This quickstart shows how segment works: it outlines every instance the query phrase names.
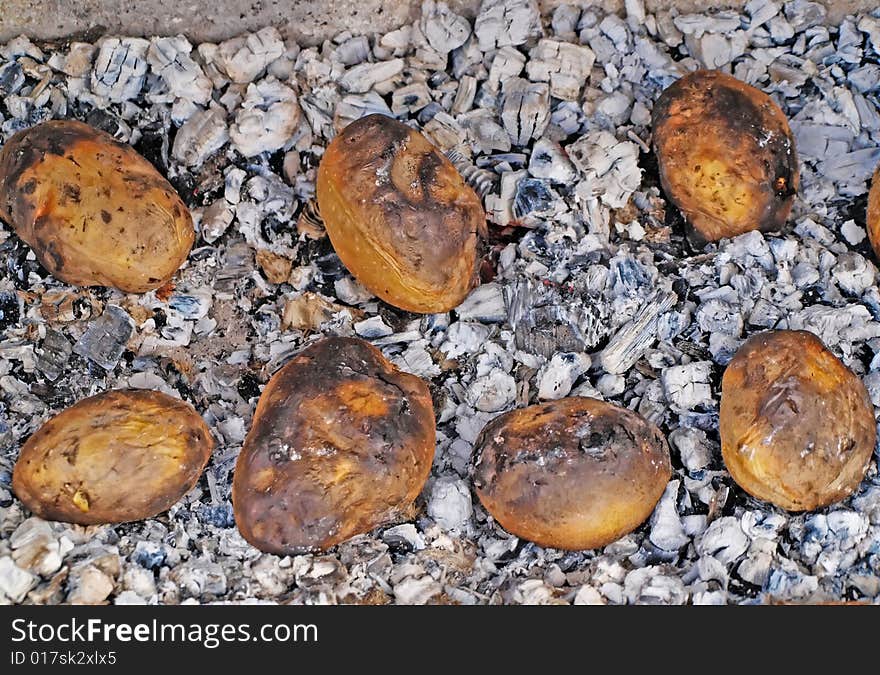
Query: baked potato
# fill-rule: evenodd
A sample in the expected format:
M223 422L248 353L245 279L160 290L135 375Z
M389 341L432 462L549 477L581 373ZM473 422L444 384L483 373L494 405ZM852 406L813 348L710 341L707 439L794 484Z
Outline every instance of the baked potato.
M874 450L876 429L873 405L861 380L830 352L818 337L807 331L775 330L757 334L746 341L731 360L723 376L719 424L723 459L733 479L749 494L790 511L812 510L840 501L855 490L864 476Z
M33 250L41 264L57 279L79 286L110 286L126 292L142 293L162 286L173 276L189 254L195 235L190 212L173 188L150 163L130 147L106 133L76 121L49 121L15 134L0 150L0 215Z
M212 453L214 442L207 425L190 404L159 392L144 390L116 390L102 393L82 400L48 420L23 446L13 471L13 491L28 509L42 518L86 525L135 521L152 517L167 510L195 485Z
M880 259L880 167L878 167L873 176L871 186L868 197L866 218L867 232L870 242L876 256Z
M609 544L638 527L650 515L672 475L668 445L659 429L637 414L624 408L592 398L571 397L511 411L492 420L480 433L475 443L472 473L477 495L486 509L504 529L522 538L544 546L570 550L593 549Z
M260 550L281 555L325 549L401 516L418 496L430 472L435 446L434 412L428 387L420 378L398 371L375 347L358 338L324 338L301 352L270 379L258 402L253 423L237 461L233 483L233 504L237 525L244 538Z
M788 217L799 185L799 170L795 142L787 120L779 107L763 92L722 72L701 70L681 78L665 89L654 105L652 115L653 144L658 162L661 184L666 195L682 212L690 228L689 234L696 242L706 242L739 235L752 230L771 231L781 229Z
M344 265L367 289L386 302L404 310L423 313L439 313L455 308L478 282L478 246L486 234L485 215L479 198L446 157L420 133L387 116L375 114L360 118L347 126L328 146L319 167L317 179L317 196L320 210L329 238Z

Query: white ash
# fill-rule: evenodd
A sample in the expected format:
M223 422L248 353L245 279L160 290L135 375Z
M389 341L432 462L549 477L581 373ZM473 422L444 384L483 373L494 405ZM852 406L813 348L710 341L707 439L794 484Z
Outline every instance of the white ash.
M382 534L382 540L390 546L401 543L405 543L413 551L423 550L426 546L424 537L413 524L407 523L388 528Z
M515 217L514 211L518 184L525 177L526 171L508 171L503 174L500 184L499 194L490 194L485 199L487 215L492 221L500 225L507 225L514 221Z
M502 286L497 283L485 283L474 289L462 303L455 309L460 319L477 321L483 323L503 323L508 315Z
M559 184L566 185L570 184L577 178L577 171L560 145L545 138L537 139L533 146L529 161L528 170L531 175L537 178L545 178Z
M670 403L678 409L683 411L692 410L699 406L710 408L715 405L709 379L712 371L712 363L707 361L698 361L684 365L667 368L663 371L661 378L665 395Z
M28 593L38 582L38 577L31 573L18 567L10 556L1 556L0 561L0 603L5 604L21 603Z
M536 0L483 0L475 22L474 31L479 41L480 49L485 52L498 47L522 45L530 37L542 33L540 15Z
M541 83L531 83L522 78L513 78L505 81L502 88L503 94L503 104L501 118L512 143L521 146L541 136L545 129L549 120L549 102L550 90L547 84Z
M148 68L146 56L150 43L146 40L139 38L108 38L100 43L91 78L91 87L95 95L117 103L128 101L138 96L144 84Z
M726 516L712 522L706 530L696 541L697 553L712 556L722 563L728 565L738 560L749 547L749 538L743 530L739 519L732 517Z
M626 381L623 376L611 373L605 373L596 381L596 388L603 398L608 398L620 395L626 390Z
M494 368L485 375L475 378L468 389L468 401L475 409L485 412L498 412L506 409L513 403L516 396L516 382L512 376L500 369Z
M543 400L555 400L568 396L577 379L588 370L591 364L591 359L585 353L556 353L552 358L542 369L537 376L538 384L538 399Z
M405 65L403 59L394 59L390 61L360 64L347 70L340 80L341 87L345 90L354 93L364 93L390 80L401 73Z
M175 160L187 166L200 166L229 142L229 131L225 120L226 114L220 106L212 105L205 109L196 112L179 128L172 147L172 155Z
M811 329L864 380L874 403L880 403L880 295L864 224L864 198L880 141L877 77L877 16L861 15L829 27L822 4L752 0L744 11L679 15L627 0L625 18L563 5L541 26L534 1L486 0L475 22L430 1L422 18L382 36L341 34L321 47L301 48L271 28L222 43L193 45L180 38L122 38L44 46L19 38L0 48L0 139L51 117L85 119L146 154L175 185L194 214L199 238L169 295L74 289L50 278L8 228L0 228L0 247L8 260L0 275L0 444L0 528L12 536L0 544L0 602L344 602L376 594L393 602L677 603L706 604L852 598L876 602L880 490L874 461L857 495L830 509L804 515L782 513L745 495L723 470L717 434L718 377L741 341L764 329L789 327ZM232 469L266 378L319 334L360 335L377 345L398 367L431 381L438 423L435 463L415 517L349 541L326 554L278 558L251 549L234 528L229 492ZM325 146L345 123L376 111L425 130L484 199L493 238L480 272L493 277L450 313L418 317L383 304L346 272L327 241L300 237L294 225L313 195L316 170ZM651 521L618 542L591 553L553 551L520 541L490 522L470 491L468 472L474 442L485 424L502 412L563 394L604 398L644 414L668 435L675 473ZM10 491L16 449L46 418L87 395L122 386L153 388L191 401L204 416L218 441L214 457L198 487L158 520L86 529L31 518ZM675 209L663 200L650 148L650 110L661 89L704 62L722 66L773 96L791 120L802 162L802 185L786 232L751 233L701 249L684 245ZM288 280L271 284L263 270L267 251L280 258Z
M354 328L358 335L366 339L374 339L388 336L393 333L393 329L385 323L381 316L374 316L355 323Z
M621 328L611 339L601 354L599 360L602 366L608 373L617 374L626 372L643 356L657 338L659 315L673 307L677 299L674 293L664 293L660 292L649 299L635 317Z
M300 120L300 109L295 92L271 76L257 83L248 85L247 93L229 131L231 141L236 150L246 157L251 157L264 152L272 152L283 147L293 134Z
M64 373L73 347L64 334L56 330L48 329L44 338L37 352L35 365L38 370L45 375L48 380L54 382ZM27 369L23 363L23 368Z
M17 566L46 578L50 577L61 568L63 558L73 547L73 543L65 537L59 539L50 524L36 517L31 517L24 521L12 534L9 541L13 551L12 557Z
M469 21L464 17L453 12L445 2L434 2L434 0L425 0L422 4L420 26L421 30L431 47L441 53L447 53L462 46L471 33L471 26Z
M106 370L113 370L117 364L123 352L134 327L131 318L123 308L113 305L108 305L100 317L91 322L82 336L73 347L73 351L89 359Z
M496 93L499 91L502 84L512 78L519 76L524 69L527 59L525 55L517 49L507 46L496 51L492 60L485 87L491 92ZM485 107L494 106L494 101L489 101L490 105Z
M373 98L367 102L357 102L357 108L354 112L341 109L336 113L344 120L353 120L366 115L375 113L384 114L389 116L415 112L425 107L431 100L431 94L426 84L419 82L396 89L392 97L392 105L390 110L381 98L374 92L370 92ZM351 105L352 100L358 101L355 96L347 96L342 101L342 105Z
M587 47L583 47L564 42L546 39L542 39L530 52L526 69L529 79L535 82L550 82L550 95L564 100L573 101L577 100L582 84L589 74L595 61L595 54Z
M224 199L218 199L208 206L194 213L194 221L196 221L203 239L208 243L213 243L223 235L235 217L235 212L228 202Z
M689 472L697 472L703 470L711 463L713 456L713 451L710 445L705 432L699 429L691 428L678 428L669 435L669 443L678 452L682 463Z
M174 38L159 38L152 41L147 54L147 61L151 67L165 82L172 97L185 99L199 105L203 105L209 102L213 88L212 82L205 76L201 67L191 58L192 45L182 35Z
M686 533L678 512L678 496L680 481L672 480L667 486L650 519L650 532L649 539L655 546L668 551L675 551L689 543L691 539Z
M99 567L89 564L71 572L70 591L68 599L71 604L84 605L96 605L105 604L105 600L113 593L115 586L114 580Z
M430 489L430 496L427 507L427 513L442 529L456 531L465 526L471 517L473 509L472 507L470 487L461 479L443 476L437 479Z
M494 150L507 151L511 149L511 139L504 127L497 123L491 111L482 108L470 112L461 116L461 126L466 131L471 144L484 153L490 153ZM491 191L491 185L486 189L474 184L472 180L468 180L472 186L480 192L485 193ZM460 169L462 175L469 179L468 171ZM454 148L446 153L450 155L455 152Z
M394 595L398 604L405 605L422 605L427 603L433 598L441 593L442 589L441 585L430 576L426 575L421 577L411 576L406 577L394 586Z
M270 63L282 56L286 48L278 31L273 27L267 27L253 34L230 39L217 46L203 46L203 56L211 52L211 57L205 60L218 66L233 83L246 84L252 82L263 72Z
M677 576L666 574L662 568L654 566L648 566L633 570L625 577L624 592L627 601L631 604L649 604L682 605L687 601L688 593L682 580Z
M588 133L567 149L569 155L584 178L583 193L600 198L605 205L612 208L620 208L624 206L631 195L639 186L642 171L638 166L638 146L630 142L620 142L609 132L601 130Z

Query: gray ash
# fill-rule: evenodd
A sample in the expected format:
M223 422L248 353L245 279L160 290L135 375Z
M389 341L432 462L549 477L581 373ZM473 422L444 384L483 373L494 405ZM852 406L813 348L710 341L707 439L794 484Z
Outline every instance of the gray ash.
M443 29L437 4L426 2L426 21L365 39L345 33L317 48L284 42L273 27L219 46L164 40L160 57L149 50L158 40L104 40L97 33L60 44L38 45L20 38L0 47L0 140L48 118L79 118L131 144L167 176L194 214L200 238L172 286L140 296L67 286L50 277L9 227L0 228L0 572L0 602L54 602L53 577L67 602L93 592L96 602L172 604L187 601L330 603L383 597L397 603L753 603L880 598L880 484L875 459L857 494L838 505L809 514L788 514L751 498L734 484L721 462L717 423L721 373L730 355L747 336L769 327L811 329L864 380L875 404L880 404L880 299L876 262L864 232L867 179L880 157L880 110L872 67L880 63L880 10L826 27L824 6L802 0L749 2L746 10L682 15L628 1L629 17L563 6L541 23L534 0L485 0L476 21L447 15L459 32ZM439 424L434 467L413 517L319 554L277 558L247 546L235 528L229 498L232 470L265 381L299 350L323 335L364 335L400 367L429 381ZM377 110L419 127L480 190L490 222L480 273L485 283L452 313L424 317L397 310L374 298L348 274L327 238L300 237L295 224L315 193L316 168L336 126ZM471 446L485 423L506 410L564 395L594 396L624 404L658 423L669 437L675 474L653 515L641 528L599 551L565 553L511 538L491 521L468 487ZM204 416L218 443L200 484L166 514L140 523L86 529L35 520L12 496L9 476L20 446L48 417L87 395L122 386L158 389L191 401ZM786 232L751 233L703 247L686 240L683 216L663 195L650 137L650 109L662 89L698 66L720 68L772 95L790 119L801 156L802 185ZM126 52L113 79L94 77L96 58ZM88 582L118 567L106 585Z

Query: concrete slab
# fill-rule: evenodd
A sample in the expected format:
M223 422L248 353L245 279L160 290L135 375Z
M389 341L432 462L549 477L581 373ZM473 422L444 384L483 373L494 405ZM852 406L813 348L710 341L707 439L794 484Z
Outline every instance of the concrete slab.
M347 30L357 33L386 32L416 17L422 0L0 0L0 43L20 34L39 39L55 39L90 31L94 35L105 33L121 33L133 35L170 35L182 33L194 41L216 41L269 25L276 26L285 37L293 38L303 44L313 44ZM675 4L683 12L719 7L742 7L746 0L645 0L649 9ZM825 0L833 22L848 13L877 5L877 0ZM615 12L622 8L624 0L569 0L569 4L601 7ZM450 0L449 4L465 15L473 16L480 4L479 0ZM564 0L539 0L546 13L561 4Z

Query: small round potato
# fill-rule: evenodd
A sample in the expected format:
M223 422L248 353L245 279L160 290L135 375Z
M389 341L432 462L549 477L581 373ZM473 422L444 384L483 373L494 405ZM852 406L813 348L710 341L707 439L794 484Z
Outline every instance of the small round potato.
M419 494L430 472L435 446L434 414L429 389L420 378L398 371L376 348L363 340L352 338L326 338L304 350L273 376L260 397L251 428L238 459L233 482L233 504L237 525L244 538L262 551L285 554L324 549L399 517Z
M136 151L105 133L77 121L50 121L15 134L0 151L0 216L12 226L19 237L31 246L42 265L55 277L73 285L114 287L126 292L141 293L160 287L174 275L189 253L195 237L191 214L170 184Z
M757 229L769 231L780 229L788 218L799 184L799 171L794 139L783 112L766 94L724 73L700 70L683 77L668 87L655 103L652 115L653 139L662 185L666 195L682 212L691 228L690 235L696 241L713 241Z
M483 505L502 527L520 537L544 546L573 550L591 549L607 545L637 528L651 513L671 477L671 464L667 443L658 428L637 414L621 407L590 398L570 397L505 413L487 424L475 442L473 476L476 492Z
M732 477L749 494L791 511L811 510L837 502L853 492L864 476L874 449L876 430L873 406L863 383L811 333L804 331L779 330L760 333L746 341L730 362L723 377L719 424L723 459Z
M317 198L328 235L339 257L352 274L373 293L390 304L409 311L424 313L444 312L457 307L477 283L478 243L486 234L485 215L479 198L446 157L419 133L386 115L374 114L351 123L329 145L320 164L317 180Z
M868 197L866 222L869 239L876 256L880 259L880 167L878 167L873 176L871 187Z
M86 525L135 521L152 517L167 510L195 485L210 457L214 443L207 425L189 404L159 392L144 390L115 390L86 398L47 421L24 445L14 468L13 489L18 498L34 513L42 518Z

